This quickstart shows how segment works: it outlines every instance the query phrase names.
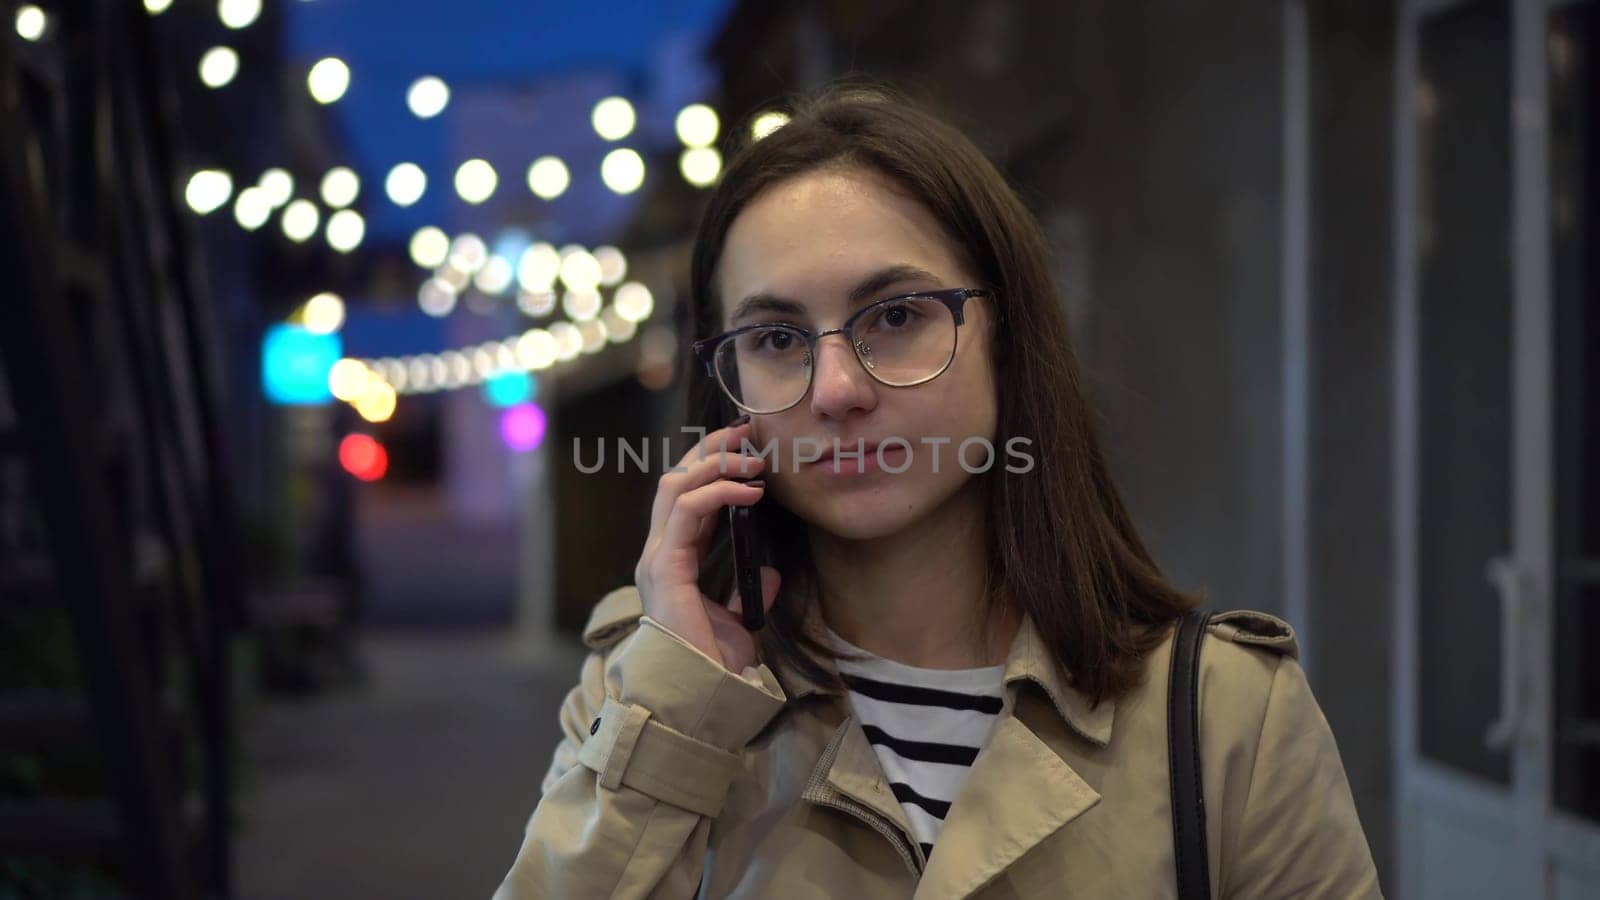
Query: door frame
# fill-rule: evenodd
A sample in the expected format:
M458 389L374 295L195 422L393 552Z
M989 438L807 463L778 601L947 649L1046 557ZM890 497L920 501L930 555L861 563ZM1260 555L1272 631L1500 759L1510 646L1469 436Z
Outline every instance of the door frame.
M1418 649L1419 381L1418 264L1416 244L1418 139L1413 100L1418 83L1419 27L1424 17L1462 5L1468 0L1402 0L1396 27L1394 114L1393 281L1394 313L1394 505L1393 666L1398 694L1391 710L1399 897L1422 895L1421 803L1436 812L1506 827L1509 876L1531 896L1552 896L1558 871L1594 873L1576 885L1600 884L1600 827L1553 807L1551 725L1553 712L1554 424L1549 145L1548 136L1548 14L1569 0L1511 0L1510 136L1511 148L1511 431L1510 578L1516 585L1502 618L1502 658L1516 663L1500 682L1512 700L1501 708L1509 724L1511 776L1509 788L1427 760L1419 754Z

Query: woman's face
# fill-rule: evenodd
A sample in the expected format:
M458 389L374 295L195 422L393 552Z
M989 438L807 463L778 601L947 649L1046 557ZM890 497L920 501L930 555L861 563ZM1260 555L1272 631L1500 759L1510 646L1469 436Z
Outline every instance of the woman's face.
M826 336L817 344L811 389L794 407L780 413L753 416L755 446L776 445L765 476L769 494L808 523L843 539L869 539L893 534L921 520L951 498L989 458L982 442L968 448L966 469L956 457L963 440L976 437L995 444L997 407L989 347L993 308L987 298L967 299L954 358L942 375L914 387L890 387L870 376L843 334ZM852 311L874 301L915 291L977 286L977 280L930 213L882 177L864 169L817 170L777 183L752 200L731 224L716 274L724 330L760 322L786 321L814 331L839 328ZM882 462L897 473L875 467L876 455L869 448L864 472L853 457L828 460L805 464L793 451L815 457L818 447L831 452L836 437L842 452L902 437L911 449L887 449ZM797 304L799 313L757 309L735 319L742 301L755 295L770 295ZM856 287L893 268L907 269L852 305L849 296ZM996 447L992 466L1005 465L1004 448Z

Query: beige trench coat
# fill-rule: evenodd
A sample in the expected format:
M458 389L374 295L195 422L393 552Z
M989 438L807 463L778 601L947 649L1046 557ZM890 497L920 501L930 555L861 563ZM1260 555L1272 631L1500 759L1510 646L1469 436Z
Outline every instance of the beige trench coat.
M1166 690L1171 637L1149 656L1144 686L1092 709L1053 662L1031 622L1024 621L1005 663L1005 708L946 818L932 856L926 860L847 700L792 672L761 665L736 675L647 616L632 586L608 593L583 632L590 654L560 713L563 733L518 854L495 898L916 898L1155 898L1176 896L1167 751ZM1375 870L1333 735L1306 682L1292 629L1281 619L1247 610L1214 615L1200 657L1201 754L1213 897L1381 897Z

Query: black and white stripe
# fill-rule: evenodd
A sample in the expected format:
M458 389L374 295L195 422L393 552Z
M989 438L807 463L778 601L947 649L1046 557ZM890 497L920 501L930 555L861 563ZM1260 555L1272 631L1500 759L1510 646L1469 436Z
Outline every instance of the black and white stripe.
M873 656L862 660L839 659L838 666L857 716L924 853L930 853L968 771L988 739L1003 707L1003 666L958 670L924 669ZM830 632L829 637L843 649L856 653L864 652Z

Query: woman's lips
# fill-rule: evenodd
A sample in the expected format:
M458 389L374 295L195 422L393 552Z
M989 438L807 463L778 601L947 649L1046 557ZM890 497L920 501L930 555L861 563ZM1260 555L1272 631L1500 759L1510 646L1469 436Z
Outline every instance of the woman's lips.
M839 454L836 456L830 452L822 458L805 464L805 469L829 477L853 477L885 471L879 464L879 452L876 446L867 447L858 455L853 448L846 448L841 445ZM898 444L892 444L882 450L883 462L894 469L902 468L906 460L907 448Z

